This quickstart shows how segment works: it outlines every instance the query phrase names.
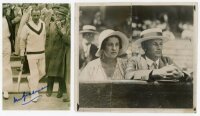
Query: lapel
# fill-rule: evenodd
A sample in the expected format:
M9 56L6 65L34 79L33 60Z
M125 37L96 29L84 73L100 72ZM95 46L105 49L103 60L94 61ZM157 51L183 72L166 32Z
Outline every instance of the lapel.
M165 66L165 63L164 63L162 58L160 58L159 61L159 66L158 67L159 69Z
M135 62L138 62L136 68L137 66L137 70L142 69L149 69L148 66L147 62L146 61L145 55L141 55L140 59Z
M27 25L33 32L34 32L39 35L40 35L43 29L43 23L41 23L40 29L38 31L32 27L28 22Z
M137 61L137 67L140 69L149 69L148 66L147 62L146 61L145 55L143 55L141 56L139 61ZM159 69L167 65L168 63L169 65L172 64L168 58L166 57L161 56L159 60L159 63L158 67Z
M89 55L93 55L92 56L96 53L94 53L95 49L95 47L92 43L89 51Z
M145 55L142 55L140 60L140 64L138 65L139 67L139 69L149 69L149 67L146 61ZM160 59L159 57L159 63L158 67L159 69L165 66L166 66L167 62L163 56L162 55Z
M83 59L84 59L84 49L83 51L82 41L78 41L80 42L79 46L79 50L80 58Z

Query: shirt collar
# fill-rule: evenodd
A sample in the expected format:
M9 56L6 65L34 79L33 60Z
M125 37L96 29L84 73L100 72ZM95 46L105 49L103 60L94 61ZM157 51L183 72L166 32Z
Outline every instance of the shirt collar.
M42 24L41 19L39 19L39 21L37 25L32 21L34 20L30 20L30 24L36 26L36 27L41 26L41 22Z
M150 59L146 56L145 56L147 64L150 66L152 66L153 63L156 62L157 66L159 65L159 58L158 60L154 61Z
M88 48L90 48L91 44L88 44L88 41L85 39L82 40L82 45L85 52L88 50ZM88 45L87 45L88 44Z
M85 39L83 37L82 44L87 46L87 45L91 45L91 43L92 42L89 42ZM89 43L90 43L90 44L89 44Z

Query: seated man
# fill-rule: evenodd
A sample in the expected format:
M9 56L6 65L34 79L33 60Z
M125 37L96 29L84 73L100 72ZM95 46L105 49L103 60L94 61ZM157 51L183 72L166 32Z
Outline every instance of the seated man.
M79 46L79 69L82 70L87 64L89 62L97 58L95 55L95 53L96 53L98 49L96 45L94 44L93 43L94 39L95 41L95 35L97 34L96 29L97 28L91 25L84 25L83 28L84 29L80 31L80 34L82 34L82 39L80 39Z
M153 81L161 79L175 79L183 81L187 81L190 79L188 74L182 72L180 68L174 64L174 62L168 57L163 56L162 53L163 41L168 40L161 34L163 34L161 29L157 28L153 28L155 29L148 29L143 31L140 35L140 39L136 40L136 44L141 45L141 46L145 53L141 57L137 58L133 57L129 59L127 64L125 78L128 79L136 79L140 80Z

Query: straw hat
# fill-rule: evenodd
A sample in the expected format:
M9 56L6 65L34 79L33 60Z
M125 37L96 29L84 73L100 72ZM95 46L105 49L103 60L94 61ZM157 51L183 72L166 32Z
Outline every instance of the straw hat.
M128 47L129 42L127 37L126 36L126 35L121 32L112 30L111 29L107 29L107 30L102 31L99 36L98 41L99 43L98 50L95 55L98 57L100 57L102 53L101 46L102 48L102 44L104 40L111 36L117 36L121 39L122 45L122 47L119 51L118 56L121 55L126 52L126 51Z
M134 42L137 43L135 44L141 45L141 43L148 40L157 39L162 39L164 43L165 42L168 40L167 38L163 36L162 30L159 28L151 28L153 29L148 29L141 32L140 34L140 38Z
M96 31L96 27L91 25L84 25L82 31L81 29L80 33L88 33L86 32L93 33L98 33Z

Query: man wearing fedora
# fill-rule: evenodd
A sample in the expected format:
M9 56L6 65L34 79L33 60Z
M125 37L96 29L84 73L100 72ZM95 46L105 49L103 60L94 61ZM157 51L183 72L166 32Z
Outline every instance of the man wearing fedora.
M68 9L68 5L62 4L61 4L53 7L55 15L55 19L48 23L47 28L49 29L48 31L46 45L46 61L47 65L46 69L47 75L47 94L45 94L49 97L52 95L53 87L55 79L57 79L59 83L59 87L57 96L55 97L60 98L66 93L66 86L65 77L65 73L69 73L70 72L66 72L66 63L66 56L67 52L69 55L70 45L70 38L67 33L67 31L70 28L68 23L66 19L68 13L69 13Z
M175 79L183 81L190 80L189 75L183 72L182 71L173 61L171 58L163 56L162 53L163 42L164 42L168 39L162 35L162 30L158 28L151 28L153 29L148 29L141 32L140 37L139 39L135 41L136 44L140 46L141 46L145 53L142 56L137 58L133 57L128 60L125 77L127 79L134 79L148 81L153 81L163 79Z
M96 46L97 45L95 45L92 43L94 39L95 34L97 34L96 29L97 28L91 25L84 25L83 28L84 29L79 32L82 34L82 39L83 37L82 41L78 42L80 43L79 46L79 69L81 70L86 66L88 62L93 60L97 58L95 55L96 51L98 50Z

